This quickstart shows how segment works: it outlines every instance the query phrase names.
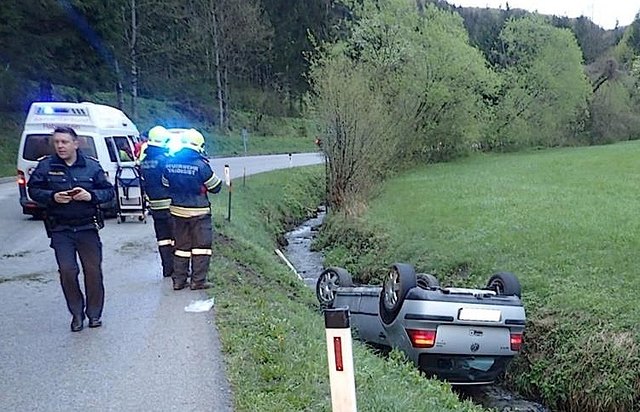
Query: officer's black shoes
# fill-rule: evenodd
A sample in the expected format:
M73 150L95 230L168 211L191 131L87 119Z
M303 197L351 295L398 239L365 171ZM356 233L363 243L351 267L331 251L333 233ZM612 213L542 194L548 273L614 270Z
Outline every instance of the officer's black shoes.
M83 328L83 324L84 318L80 316L73 316L72 321L70 327L72 332L78 332L82 330Z
M190 289L193 290L198 290L209 289L213 288L214 285L212 283L206 282L202 282L204 283L193 283L190 285Z
M165 278L172 277L172 273L170 272L166 273L163 273L163 277Z
M185 282L175 282L174 280L173 285L173 290L181 290L187 287L187 283Z
M89 318L88 327L91 328L95 328L100 327L102 326L102 322L100 318Z

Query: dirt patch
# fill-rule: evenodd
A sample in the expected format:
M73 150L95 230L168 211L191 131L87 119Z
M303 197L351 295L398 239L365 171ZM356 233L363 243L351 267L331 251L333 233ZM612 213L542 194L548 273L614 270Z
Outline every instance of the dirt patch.
M119 251L124 254L138 254L142 252L146 252L155 247L150 242L143 241L138 241L136 242L125 242L120 246Z
M12 282L14 281L21 282L19 281L31 282L48 283L54 280L46 277L42 274L36 273L32 273L28 274L24 274L11 277L0 277L0 284L8 282Z
M30 251L22 251L18 252L9 254L3 254L1 257L0 255L0 259L17 258L21 258L26 256L32 252Z

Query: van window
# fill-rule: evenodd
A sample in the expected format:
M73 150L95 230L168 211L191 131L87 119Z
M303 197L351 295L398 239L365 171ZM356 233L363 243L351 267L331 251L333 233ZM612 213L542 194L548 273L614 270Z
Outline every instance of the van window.
M51 155L55 153L53 146L50 141L52 135L48 134L31 134L26 136L23 153L23 157L25 160L36 161L41 157L45 155ZM87 136L78 136L79 147L85 155L96 157L96 151L94 142L92 138Z
M123 161L129 162L134 160L133 153L133 147L130 140L127 136L114 136L112 137L105 137L105 141L109 154L110 159L112 162Z

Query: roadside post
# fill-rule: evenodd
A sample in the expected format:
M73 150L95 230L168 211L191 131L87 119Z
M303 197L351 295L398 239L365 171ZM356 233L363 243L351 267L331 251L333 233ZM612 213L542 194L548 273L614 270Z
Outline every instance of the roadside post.
M293 167L292 166L292 153L290 153L288 154L289 162L289 168Z
M328 360L332 406L332 412L357 412L354 370L352 350L352 340L349 319L349 312L348 308L324 309Z
M232 183L230 178L230 174L229 165L225 164L224 168L224 172L225 184L227 185L228 189L228 209L227 220L230 221L231 219L231 211L232 189Z
M247 155L247 150L248 136L248 132L246 128L242 128L242 137L244 149L244 154L246 158Z
M247 153L247 149L248 139L249 137L247 129L243 127L241 132L244 149L244 155L246 159ZM246 185L246 167L247 166L243 167L243 187L247 186Z

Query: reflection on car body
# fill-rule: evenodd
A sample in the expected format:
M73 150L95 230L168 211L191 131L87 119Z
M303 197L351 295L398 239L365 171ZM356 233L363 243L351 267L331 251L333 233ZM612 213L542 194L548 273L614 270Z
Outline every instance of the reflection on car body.
M505 370L509 361L521 351L525 320L525 312L520 298L521 290L517 279L512 273L497 273L490 278L486 288L480 289L441 287L433 275L416 273L411 264L397 263L391 266L382 286L354 285L350 274L343 268L329 268L322 272L316 284L316 294L322 306L331 308L348 307L351 315L351 324L358 339L379 346L400 349L425 373L458 385L488 384L496 380Z

